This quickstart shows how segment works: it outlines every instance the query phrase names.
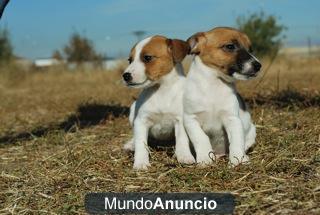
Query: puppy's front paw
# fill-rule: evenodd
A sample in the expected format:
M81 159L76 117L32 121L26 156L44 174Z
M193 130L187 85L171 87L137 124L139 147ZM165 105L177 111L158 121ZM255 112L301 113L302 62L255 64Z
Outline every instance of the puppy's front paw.
M134 170L147 170L150 165L149 161L135 161L133 167Z
M250 160L248 156L246 155L243 156L239 158L240 157L232 156L230 154L229 161L229 166L232 167L238 166L240 164L249 164L250 162Z
M203 167L210 165L215 161L215 156L213 152L214 151L209 151L211 152L206 153L208 152L199 153L195 156L197 156L197 164L198 164Z
M197 156L197 164L202 167L205 167L212 164L214 160L215 159L208 156L210 155L205 155L207 156Z
M191 152L185 152L177 151L175 152L178 162L184 164L191 164L195 163L195 159L192 155Z

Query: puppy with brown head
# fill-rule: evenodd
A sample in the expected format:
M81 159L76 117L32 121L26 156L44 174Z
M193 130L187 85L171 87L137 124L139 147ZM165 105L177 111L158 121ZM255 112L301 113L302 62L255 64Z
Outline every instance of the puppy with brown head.
M189 37L188 42L191 48L190 53L194 55L194 58L190 68L185 89L183 102L184 106L184 122L186 130L195 149L196 153L196 159L198 163L206 164L211 163L214 158L221 156L229 152L230 165L236 165L240 163L249 161L246 151L254 144L256 135L255 128L251 121L250 114L246 109L243 101L237 92L233 82L237 79L242 80L250 79L257 76L261 66L257 58L250 53L251 43L247 35L235 29L227 27L221 27L205 32L201 32Z
M226 27L219 27L207 32L198 33L189 38L188 41L191 47L190 53L198 56L205 65L219 71L221 77L229 81L235 79L245 80L256 77L261 67L260 62L250 53L251 47L251 43L247 35L235 29Z
M186 78L181 63L184 58L189 52L189 45L184 41L175 39L171 39L161 36L154 36L145 39L139 42L132 48L129 58L129 65L123 74L123 80L128 87L143 88L143 90L136 101L131 106L129 118L130 122L133 127L133 137L123 148L135 151L133 169L146 169L150 164L148 150L148 137L159 140L166 140L175 139L176 144L175 153L179 162L184 163L192 163L195 161L191 153L189 146L189 141L183 125L183 114L182 99L184 83Z
M154 36L141 41L136 44L132 49L128 60L130 64L123 74L123 78L126 83L129 87L145 88L161 82L161 78L172 71L172 69L179 65L189 51L189 47L187 43L181 40L173 39L168 39L162 36Z

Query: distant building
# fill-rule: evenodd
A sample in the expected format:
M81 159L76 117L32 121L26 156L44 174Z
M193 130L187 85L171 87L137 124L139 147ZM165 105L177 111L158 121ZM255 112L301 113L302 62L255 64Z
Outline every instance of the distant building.
M77 69L77 64L75 63L69 63L64 60L62 61L52 58L40 58L33 61L33 65L36 67L41 68L49 67L62 64L65 64L67 69L73 70ZM117 68L122 65L126 62L124 59L120 58L104 58L101 65L103 69L110 70L116 69ZM95 68L97 67L97 63L96 62L86 61L88 62L84 62L81 64L82 68L90 70Z
M37 67L49 67L51 66L60 64L60 63L57 59L51 58L42 58L34 60L34 65Z

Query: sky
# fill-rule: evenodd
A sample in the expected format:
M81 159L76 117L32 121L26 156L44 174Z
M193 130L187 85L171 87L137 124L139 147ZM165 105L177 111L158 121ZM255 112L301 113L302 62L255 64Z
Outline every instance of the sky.
M285 44L287 46L302 46L307 45L308 36L314 45L320 45L320 0L302 1L298 0L191 0L63 0L11 0L0 22L0 28L8 28L15 54L21 57L32 59L50 57L55 49L61 49L68 41L72 33L77 32L89 38L95 46L97 51L111 57L127 56L130 49L136 43L137 39L131 32L141 30L148 32L145 36L158 34L173 38L186 39L196 32L209 30L217 26L236 26L236 17L245 16L263 10L266 14L278 17L281 24L287 26Z

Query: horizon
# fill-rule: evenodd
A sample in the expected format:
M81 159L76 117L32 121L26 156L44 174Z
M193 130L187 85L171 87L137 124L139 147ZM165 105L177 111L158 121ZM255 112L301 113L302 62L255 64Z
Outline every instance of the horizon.
M205 31L217 26L227 26L236 27L236 19L240 16L245 16L257 12L264 11L266 15L273 15L279 18L279 23L284 25L288 28L283 34L287 36L284 41L284 47L296 47L306 46L309 37L313 46L320 45L320 26L318 22L320 16L317 10L320 5L319 1L311 0L306 4L300 1L284 0L280 1L272 0L246 0L239 2L229 0L225 1L215 0L217 1L201 0L197 2L187 0L182 2L177 0L171 1L166 0L160 2L156 1L138 0L134 1L126 0L111 0L104 2L97 0L93 0L89 2L84 0L63 2L58 0L53 2L48 0L37 1L31 0L27 2L10 1L0 23L1 28L8 28L15 55L29 59L46 58L51 56L53 51L57 49L61 50L68 41L72 33L77 32L89 38L93 43L97 51L110 57L125 57L137 40L132 32L142 30L147 32L144 37L156 34L161 34L173 38L186 39L193 34L200 31ZM303 16L297 14L308 14Z

